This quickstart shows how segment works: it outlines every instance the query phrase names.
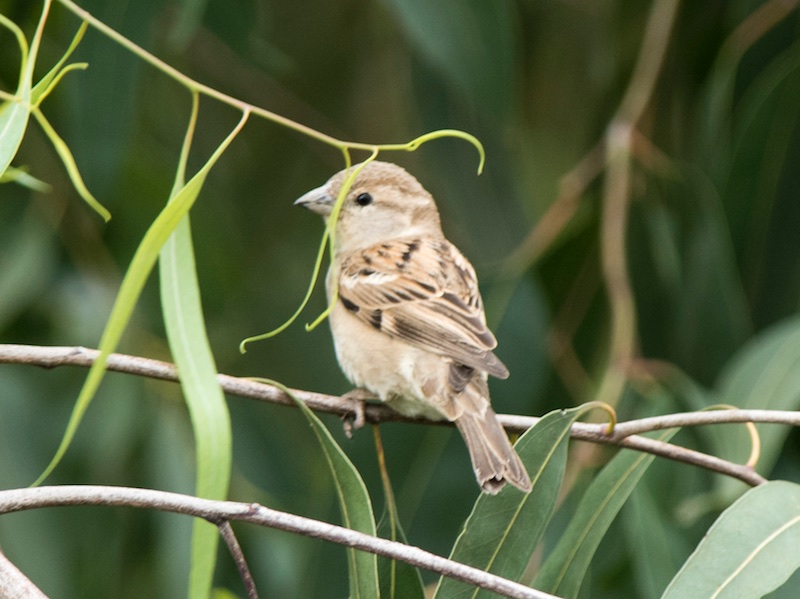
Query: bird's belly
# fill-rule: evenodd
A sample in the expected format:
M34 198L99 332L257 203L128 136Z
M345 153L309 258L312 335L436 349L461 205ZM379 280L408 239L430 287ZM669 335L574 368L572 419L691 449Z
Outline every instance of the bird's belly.
M438 398L430 396L429 389L439 381L445 380L447 365L442 357L414 347L404 342L388 336L348 313L341 305L337 305L330 317L337 359L344 373L353 384L375 393L381 400L389 403L396 411L409 416L423 416L439 419L443 416L434 406Z

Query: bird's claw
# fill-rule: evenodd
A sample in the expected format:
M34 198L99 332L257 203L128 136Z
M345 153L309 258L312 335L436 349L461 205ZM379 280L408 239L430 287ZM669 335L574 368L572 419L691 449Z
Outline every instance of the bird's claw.
M352 403L352 411L344 416L344 423L343 425L345 433L348 438L352 438L353 431L358 430L366 424L366 400L374 398L374 394L365 389L360 388L356 388L340 397Z

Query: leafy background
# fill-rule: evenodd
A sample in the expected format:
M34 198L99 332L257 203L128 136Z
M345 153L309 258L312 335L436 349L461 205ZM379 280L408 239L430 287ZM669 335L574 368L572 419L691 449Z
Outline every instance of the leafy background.
M568 227L537 261L528 261L513 279L499 277L503 265L557 197L561 180L602 138L632 74L650 4L630 1L512 2L395 0L291 3L241 0L110 2L84 0L80 6L197 80L341 138L378 143L406 141L431 129L456 128L474 133L487 146L487 171L477 179L475 150L457 139L432 142L415 153L390 156L415 174L439 201L447 234L473 262L481 278L488 314L513 377L492 386L497 411L536 415L592 399L608 359L609 320L599 260L602 177L590 182ZM697 408L723 401L749 406L797 408L800 396L789 376L798 360L798 298L800 294L800 110L800 22L795 11L766 31L738 26L776 2L712 1L681 4L662 74L639 130L656 150L636 156L627 250L637 310L640 354L681 369L658 382L643 377L628 387L617 408L623 418ZM54 187L45 195L12 185L0 186L0 341L17 343L96 346L121 279L139 240L168 197L191 104L186 91L91 29L74 55L91 67L67 77L43 108L72 149L89 188L114 214L107 226L79 200L42 132L32 125L15 162ZM191 216L207 328L220 372L273 378L289 386L338 394L350 389L337 367L326 327L307 334L300 323L239 355L239 340L282 323L302 298L322 228L317 218L292 206L294 199L342 167L338 152L271 124L253 119L213 170ZM185 596L191 523L184 517L124 510L64 509L6 516L0 522L4 552L52 596ZM63 462L48 482L128 485L193 492L193 433L178 386L109 374ZM656 460L601 546L586 585L593 597L658 596L722 508L741 490L701 471ZM294 410L230 398L234 445L234 468L230 496L329 521L340 519L326 463L302 416ZM401 518L411 543L447 556L478 494L460 438L450 429L393 424L381 427ZM85 371L4 366L0 370L0 488L27 486L39 475L58 445ZM274 531L236 527L264 596L345 596L346 553L340 548ZM155 276L143 296L120 351L169 360ZM201 165L239 118L235 111L204 98L189 171ZM797 435L765 427L765 475L799 480ZM372 438L367 430L346 441L335 418L325 420L364 476L378 510L383 503ZM544 549L555 542L580 491L607 455L575 446L570 456L573 492L562 503ZM680 433L675 440L738 459L746 455L746 435L732 428ZM76 18L55 5L39 60L46 66L58 59L79 25ZM13 91L20 59L12 35L0 31L0 85ZM37 2L0 0L1 12L31 33L41 8ZM215 582L240 592L236 571L222 552ZM759 376L774 358L783 358L782 378ZM325 307L321 292L305 315L310 320Z

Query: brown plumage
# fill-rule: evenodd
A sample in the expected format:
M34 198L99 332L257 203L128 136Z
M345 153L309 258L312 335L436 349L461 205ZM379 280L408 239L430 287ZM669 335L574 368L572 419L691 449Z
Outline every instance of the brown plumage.
M498 343L487 327L475 272L469 262L443 235L437 208L431 196L412 175L396 165L377 161L367 164L356 178L342 206L334 238L335 259L327 278L329 298L337 281L339 298L329 318L339 364L352 384L368 389L401 413L447 419L455 423L467 444L478 483L486 493L497 493L507 481L526 492L531 490L531 481L490 405L487 375L508 378L508 370L492 351ZM296 202L322 215L327 221L347 172L341 171L321 187L304 195Z

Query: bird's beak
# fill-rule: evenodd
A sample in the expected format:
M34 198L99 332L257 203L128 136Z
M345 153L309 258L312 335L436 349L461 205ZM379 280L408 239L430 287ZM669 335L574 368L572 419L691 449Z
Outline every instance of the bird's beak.
M331 214L335 200L327 190L325 185L307 192L293 203L308 209L327 218Z

